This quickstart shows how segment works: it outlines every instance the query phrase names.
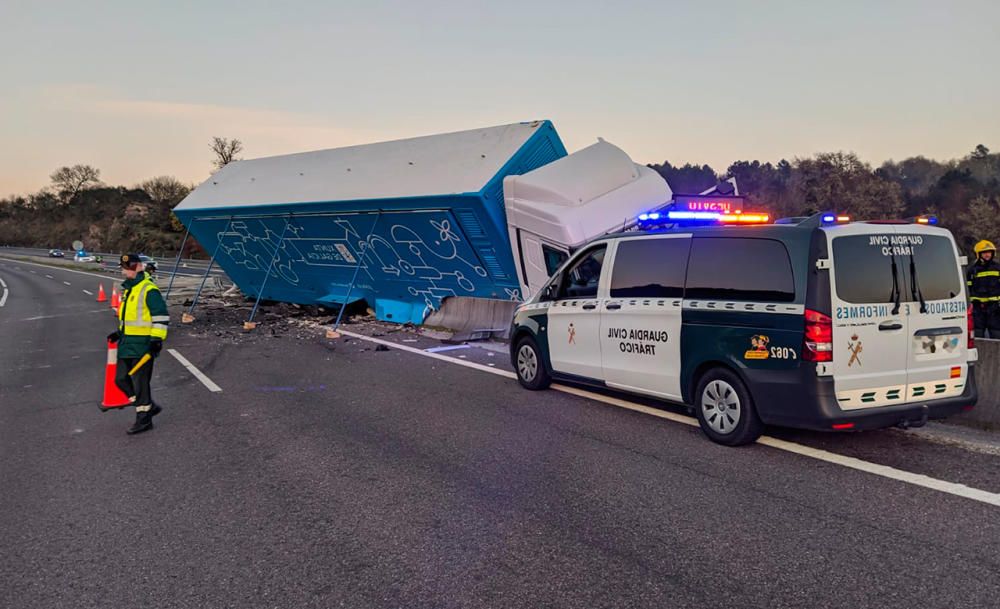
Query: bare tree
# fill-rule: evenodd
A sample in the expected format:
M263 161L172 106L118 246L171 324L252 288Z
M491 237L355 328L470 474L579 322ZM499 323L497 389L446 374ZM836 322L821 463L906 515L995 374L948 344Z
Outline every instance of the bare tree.
M188 195L191 192L192 188L171 176L159 176L145 181L137 186L147 193L154 202L162 204L172 208Z
M70 201L79 192L89 186L100 184L100 170L88 165L78 165L63 167L58 169L50 175L50 179L59 192L65 196L65 201Z
M233 161L242 160L236 157L243 149L243 145L241 141L235 138L231 139L214 137L210 146L216 158L212 161L217 170Z

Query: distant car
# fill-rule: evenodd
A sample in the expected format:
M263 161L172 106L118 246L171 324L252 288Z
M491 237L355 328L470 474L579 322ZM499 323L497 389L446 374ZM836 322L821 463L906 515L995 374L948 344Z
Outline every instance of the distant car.
M50 249L48 252L48 256L51 257L61 258L65 257L65 255L63 251L59 249Z
M82 255L78 254L74 256L74 261L83 263L90 262L95 262L96 258L91 255Z
M152 258L146 255L140 254L139 256L140 260L144 265L144 270L149 273L155 273L157 269L157 265L156 261Z

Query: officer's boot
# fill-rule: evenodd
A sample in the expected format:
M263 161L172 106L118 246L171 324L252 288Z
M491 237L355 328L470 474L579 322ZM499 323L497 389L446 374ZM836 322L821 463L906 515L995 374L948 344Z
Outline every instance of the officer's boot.
M135 423L126 431L130 435L137 434L152 429L153 425L152 418L152 410L145 410L141 411L137 411ZM148 406L145 408L152 408ZM141 406L137 408L142 408Z

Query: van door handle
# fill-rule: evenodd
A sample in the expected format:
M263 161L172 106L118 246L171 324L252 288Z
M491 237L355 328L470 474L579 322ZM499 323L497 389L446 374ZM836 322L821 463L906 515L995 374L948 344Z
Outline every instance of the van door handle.
M582 309L587 310L591 310L596 309L597 305L593 303L587 303L582 306Z
M617 303L610 303L606 305L606 309L609 310L617 310L621 309L621 304Z
M900 330L904 327L901 323L892 321L894 322L884 322L879 325L878 328L881 331L887 331Z

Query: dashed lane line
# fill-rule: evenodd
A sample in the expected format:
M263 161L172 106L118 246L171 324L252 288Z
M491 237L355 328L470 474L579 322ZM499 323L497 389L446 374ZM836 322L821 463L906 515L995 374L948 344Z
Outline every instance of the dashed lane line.
M183 366L205 386L210 392L221 392L222 388L217 385L175 349L168 349L167 351Z
M46 274L45 277L50 279L54 279L55 278L51 275Z
M2 293L0 293L0 307L4 307L8 297L9 291L7 285L4 280L0 277L0 288L2 288Z
M86 294L93 296L94 294L94 293L88 290L84 289L82 291Z
M757 443L776 449L905 483L1000 507L1000 493L995 493L894 468L763 435ZM604 395L573 387L553 384L552 388L559 391L626 409L691 426L699 426L695 418L652 408L619 398ZM416 348L347 331L340 330L341 334L396 349L509 378L516 379L516 375L512 372L429 352Z
M84 271L58 266L46 265L38 263L17 260L17 264L31 265L48 269L55 269L66 272L90 276L113 282L117 280L115 276L111 274L100 274L92 272ZM13 259L0 256L0 260L14 262ZM35 270L28 269L32 274L37 274Z

